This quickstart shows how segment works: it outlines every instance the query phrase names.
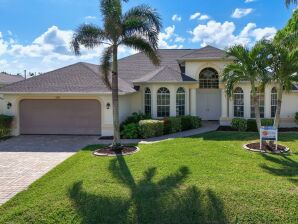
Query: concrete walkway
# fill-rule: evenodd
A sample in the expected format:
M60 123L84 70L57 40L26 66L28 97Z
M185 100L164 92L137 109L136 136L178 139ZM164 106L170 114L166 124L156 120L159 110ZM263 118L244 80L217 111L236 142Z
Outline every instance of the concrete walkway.
M35 135L33 136L20 136L11 138L5 141L0 142L0 205L7 201L19 192L26 189L30 184L42 176L57 165L72 155L79 150L88 145L95 144L111 144L112 140L99 140L97 136L57 136ZM195 135L216 130L218 128L218 124L214 122L204 122L201 128L149 139L143 140L139 139L127 140L122 140L123 144L135 143L151 144L180 137L186 137Z

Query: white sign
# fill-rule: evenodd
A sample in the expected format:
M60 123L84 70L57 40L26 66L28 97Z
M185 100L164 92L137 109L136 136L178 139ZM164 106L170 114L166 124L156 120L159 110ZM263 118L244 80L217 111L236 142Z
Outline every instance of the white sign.
M265 126L260 128L260 149L262 149L262 141L267 141L265 140L272 141L276 141L276 150L277 148L278 133L278 129L272 126Z

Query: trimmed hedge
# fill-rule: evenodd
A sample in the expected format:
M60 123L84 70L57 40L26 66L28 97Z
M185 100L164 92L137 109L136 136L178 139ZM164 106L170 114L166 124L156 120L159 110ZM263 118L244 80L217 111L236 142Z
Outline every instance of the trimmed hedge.
M182 130L181 117L169 117L164 119L164 134L167 134L179 132Z
M159 136L163 135L164 131L164 121L156 120L142 120L139 122L139 126L140 136L143 138L147 138Z
M130 139L137 139L139 136L139 125L135 123L129 123L131 124L127 124L123 126L123 130L121 131L121 135L123 138Z
M181 119L181 128L184 132L184 130L194 129L198 128L202 126L202 121L200 117L193 116L187 115L186 116L182 116L180 117Z
M246 119L240 118L233 118L231 123L231 127L234 129L238 131L246 131L247 129L247 123Z
M2 137L9 136L11 131L11 125L14 117L13 116L5 115L1 114L0 117L0 137Z
M140 120L152 119L151 118L151 117L142 113L139 113L135 112L133 113L132 114L132 115L126 118L127 119L123 121L121 125L121 129L123 129L125 125L127 125L133 123L138 124Z

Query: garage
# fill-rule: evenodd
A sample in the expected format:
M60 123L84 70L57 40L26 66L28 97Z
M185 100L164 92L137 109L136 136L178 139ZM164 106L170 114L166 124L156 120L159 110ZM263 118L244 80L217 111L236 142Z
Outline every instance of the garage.
M65 135L101 135L101 106L99 101L95 100L80 100L76 99L74 100L64 99L28 99L20 101L20 134L42 134Z

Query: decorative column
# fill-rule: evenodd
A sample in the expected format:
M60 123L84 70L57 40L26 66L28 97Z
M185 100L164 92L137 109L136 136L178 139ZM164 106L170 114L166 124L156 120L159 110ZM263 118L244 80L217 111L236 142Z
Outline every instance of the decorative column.
M221 92L221 118L226 119L228 116L227 100L227 96L224 89L222 89Z
M176 91L177 91L175 86L171 87L169 87L170 93L170 116L176 116Z
M271 118L271 92L272 86L266 86L264 93L265 94L264 99L265 100L264 105L265 118Z
M244 119L245 117L247 119L251 117L251 87L248 85L241 87L243 88L244 96Z
M197 102L197 89L193 88L191 89L190 90L190 102L191 104L190 115L195 116L197 116L197 104L196 106Z
M153 98L151 98L152 102L152 117L155 118L157 117L157 91L158 89L154 86L152 86L150 87L151 91L151 95L152 93L151 97Z

